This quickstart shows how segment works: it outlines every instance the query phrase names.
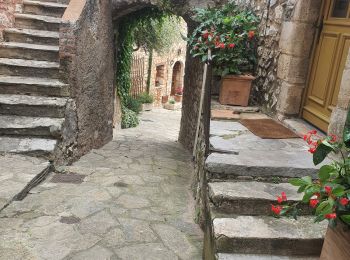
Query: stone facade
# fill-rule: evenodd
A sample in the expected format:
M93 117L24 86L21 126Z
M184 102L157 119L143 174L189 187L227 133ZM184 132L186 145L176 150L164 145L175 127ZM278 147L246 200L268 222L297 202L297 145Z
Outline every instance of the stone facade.
M71 160L80 156L94 148L98 148L105 144L113 138L113 125L115 84L114 79L114 59L113 28L109 1L103 1L89 0L85 1L72 1L67 9L62 22L60 30L60 55L61 71L63 76L70 87L71 109L67 108L65 134L60 150L63 153L58 156L61 160L66 161L68 157Z
M0 42L1 42L3 38L2 33L3 29L12 27L14 23L14 15L15 11L20 9L21 7L22 0L2 0L0 3Z

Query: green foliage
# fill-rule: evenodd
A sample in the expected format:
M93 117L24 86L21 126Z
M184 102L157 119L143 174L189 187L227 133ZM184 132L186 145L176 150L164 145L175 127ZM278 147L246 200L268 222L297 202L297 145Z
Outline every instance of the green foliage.
M125 107L131 110L137 114L139 114L141 110L141 106L142 104L139 99L136 99L130 96L127 96L126 100L125 98Z
M138 101L142 104L150 104L154 102L154 97L148 93L147 92L143 92L145 93L140 94L138 98Z
M257 31L257 26L259 22L258 18L252 11L240 8L232 0L228 3L217 8L196 9L196 14L194 18L199 24L189 39L189 43L191 47L191 54L195 57L199 57L204 62L208 61L207 52L211 48L214 71L219 75L252 73L256 63Z
M346 144L346 133L343 139L338 141L335 135L331 135L320 139L316 131L310 131L304 138L311 147L309 151L313 154L313 160L316 165L324 162L328 155L332 153L332 160L321 167L318 173L318 178L313 181L311 177L295 178L290 180L290 184L298 187L298 192L304 194L302 203L308 203L314 210L315 222L320 222L327 219L331 226L335 226L339 220L350 226L350 149ZM299 202L292 205L285 204L278 206L281 211L279 215L288 215L292 214L296 217L294 213L298 211ZM345 132L350 129L346 128ZM314 138L319 138L318 141Z
M169 104L176 104L175 100L171 100L170 99Z
M350 148L350 111L349 109L346 122L343 136L344 142L347 148Z
M133 111L125 107L124 106L122 113L122 119L121 126L123 129L130 128L138 126L139 122L137 114Z

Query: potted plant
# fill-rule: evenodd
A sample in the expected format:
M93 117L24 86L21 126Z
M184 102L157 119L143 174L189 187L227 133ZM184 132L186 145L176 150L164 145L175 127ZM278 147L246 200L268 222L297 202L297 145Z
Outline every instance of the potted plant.
M183 88L181 87L177 87L175 90L175 94L174 98L176 102L182 102L183 90Z
M295 186L299 187L298 192L304 194L302 202L289 205L285 192L278 200L279 205L271 205L275 216L288 215L293 215L296 219L300 210L299 205L302 203L308 203L312 209L315 216L315 222L320 222L325 220L329 220L329 227L326 236L321 256L322 260L345 259L350 259L350 111L349 111L346 125L343 136L339 141L336 136L331 135L324 138L320 138L315 130L308 133L304 138L310 146L309 152L313 153L313 160L315 165L320 165L330 154L330 158L331 163L327 163L320 168L318 176L315 180L310 176L299 178L291 179L290 183Z
M212 61L214 73L222 77L219 99L221 104L247 106L248 104L252 82L254 78L252 75L256 62L257 31L257 27L259 20L255 14L251 11L241 8L231 0L226 4L216 8L198 9L194 18L199 24L189 39L192 57L200 57L204 63L208 61L207 53L210 48L212 52Z
M164 104L168 102L169 98L169 96L168 95L164 95L163 97L162 95L162 104Z
M151 111L153 107L153 104L154 100L153 96L146 92L143 93L138 96L138 100L142 105L142 111Z
M164 103L164 108L170 110L176 110L176 103L174 99L169 100L165 105Z

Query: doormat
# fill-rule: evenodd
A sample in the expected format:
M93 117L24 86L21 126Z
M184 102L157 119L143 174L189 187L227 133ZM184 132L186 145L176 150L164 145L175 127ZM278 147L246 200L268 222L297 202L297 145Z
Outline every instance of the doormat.
M299 136L291 130L279 123L274 120L270 119L243 119L239 122L247 128L254 134L258 136L263 139L280 139L299 138Z

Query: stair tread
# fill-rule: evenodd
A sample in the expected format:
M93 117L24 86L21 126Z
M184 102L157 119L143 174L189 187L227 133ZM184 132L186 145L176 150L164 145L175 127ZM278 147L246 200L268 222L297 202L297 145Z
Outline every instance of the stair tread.
M41 1L25 0L23 2L23 4L38 5L36 6L50 7L67 8L68 5L60 3L51 2Z
M25 67L44 68L59 68L59 64L58 62L40 61L34 60L18 59L4 58L0 58L0 65L18 66Z
M24 19L37 20L50 23L61 23L61 18L51 17L53 16L47 16L39 15L29 14L15 13L15 18L20 18Z
M7 128L16 129L22 129L26 128L27 129L41 127L50 127L61 128L62 125L64 121L64 119L57 118L41 117L32 117L18 116L14 116L0 115L0 129L9 129Z
M60 87L64 87L68 86L68 85L60 81L61 80L46 78L24 77L16 76L0 76L0 84L15 84L34 85L51 86Z
M325 221L321 223L314 223L314 216L301 216L296 220L288 218L275 218L271 216L236 216L229 218L217 218L213 220L213 228L215 237L218 238L223 237L235 239L267 239L271 240L278 239L286 239L290 240L295 239L302 240L319 239L323 239L328 225Z
M67 98L49 97L34 96L22 95L1 94L0 94L0 104L11 105L21 105L42 106L48 106L63 107L65 106L67 102Z
M8 48L20 48L25 49L38 50L49 51L58 52L59 50L59 46L46 45L42 45L29 43L9 42L2 42L0 45L1 47Z
M217 260L318 260L319 258L320 257L315 257L309 256L311 257L305 256L300 256L302 257L296 256L284 256L272 255L252 254L231 254L219 253L217 257Z
M298 201L302 199L302 195L297 192L297 188L288 183L282 183L278 184L262 182L253 181L249 182L214 182L208 184L209 188L209 195L212 201L217 202L223 200L235 200L239 199L258 200L269 200L273 201L276 200L276 196L281 194L282 191L286 192L288 200L294 201Z
M315 175L320 167L313 164L312 155L306 152L294 151L280 151L282 150L260 151L251 150L249 151L240 151L239 154L229 154L213 153L209 155L206 161L206 169L211 173L216 173L222 175L251 176L269 177L273 176L292 177L302 177L308 175Z
M52 153L54 150L57 143L57 140L41 138L30 138L10 137L6 137L2 136L1 138L0 136L0 153L24 153L37 152Z
M42 30L27 29L13 28L7 28L3 30L5 31L5 32L21 34L23 34L40 37L53 38L59 39L59 33L57 32Z

